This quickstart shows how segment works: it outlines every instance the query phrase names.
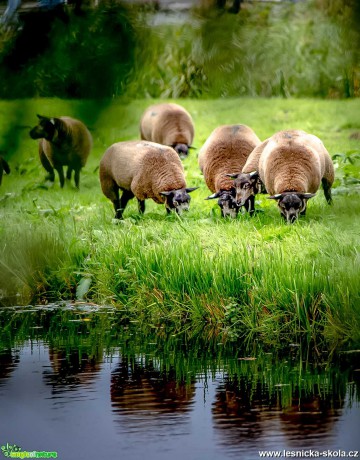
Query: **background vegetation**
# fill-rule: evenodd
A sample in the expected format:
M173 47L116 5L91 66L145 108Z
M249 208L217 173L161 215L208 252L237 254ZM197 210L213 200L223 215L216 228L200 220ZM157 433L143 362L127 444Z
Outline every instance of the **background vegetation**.
M97 98L102 97L112 98L126 93L130 98L161 97L197 97L280 96L341 98L360 96L360 34L359 30L360 10L357 0L308 0L296 2L266 3L262 2L243 3L241 11L236 15L210 8L198 7L170 22L160 13L150 7L101 1L97 7L78 9L69 8L23 14L17 24L0 28L0 98L37 97Z
M359 100L337 101L247 99L218 100L178 100L193 114L196 130L195 146L200 147L213 129L220 124L241 122L252 126L262 140L282 128L301 128L320 136L335 159L336 177L333 207L327 205L321 192L310 201L307 217L293 226L285 225L272 201L260 196L257 206L264 211L252 219L243 214L235 221L222 220L216 203L203 200L209 193L199 172L195 150L184 162L188 185L201 187L193 195L190 212L181 219L174 215L167 217L163 207L148 201L145 217L138 216L136 202L130 204L121 223L114 226L112 205L101 193L98 177L98 163L105 149L113 142L138 138L138 121L149 101L139 100L130 103L120 99L100 108L97 118L93 119L96 102L47 99L1 102L0 107L0 122L3 127L10 123L11 128L4 138L13 155L10 159L12 174L4 177L0 198L0 286L3 304L46 303L53 299L84 299L103 304L112 304L122 311L123 318L158 328L163 326L175 333L188 329L230 339L261 337L262 342L270 344L294 340L303 332L319 345L324 341L331 346L360 344L359 253L359 140ZM37 145L28 135L29 126L36 123L35 113L56 115L64 113L83 118L90 126L94 139L94 149L81 177L81 191L76 191L70 183L61 191L57 180L53 187L43 181L44 173L37 157ZM21 125L11 124L11 114L22 112Z

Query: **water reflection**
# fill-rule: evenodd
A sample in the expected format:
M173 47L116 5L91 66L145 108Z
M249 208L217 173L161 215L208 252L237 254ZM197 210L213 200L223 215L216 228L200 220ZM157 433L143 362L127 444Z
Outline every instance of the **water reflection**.
M13 442L29 449L39 446L59 451L59 458L84 458L91 460L102 458L117 458L120 450L127 460L136 460L142 457L159 460L171 457L176 460L186 457L190 459L225 460L232 457L250 459L258 458L258 451L262 449L342 448L349 450L359 444L357 432L360 419L359 395L360 377L358 354L340 354L336 357L315 358L302 349L269 353L257 345L252 349L250 362L238 357L246 354L239 344L220 345L213 342L168 336L153 331L147 335L136 334L130 327L120 325L116 314L67 308L38 311L9 312L0 315L0 326L14 323L13 336L0 337L0 424L3 428L4 442ZM44 432L50 445L44 446Z
M17 365L19 361L19 357L18 354L10 349L5 349L0 352L0 386L4 384L4 380L10 377L11 373L13 372Z
M124 411L131 412L141 411L144 415L155 417L160 414L176 412L186 412L190 409L195 392L194 385L195 381L187 382L183 380L178 380L174 369L166 370L163 368L157 368L151 359L145 364L141 364L141 357L136 362L123 357L116 370L112 373L111 382L111 398L113 410L120 412Z
M44 370L44 379L47 384L51 385L54 393L64 391L64 389L74 389L78 386L88 386L93 382L97 374L100 372L103 359L103 353L99 350L95 355L85 350L73 349L68 350L49 347L49 357L51 364L51 370Z
M294 449L313 448L328 448L334 445L336 426L340 418L344 413L344 408L349 406L349 395L355 394L353 376L357 373L348 368L343 375L338 372L338 368L331 369L324 373L314 369L310 372L297 374L286 363L284 369L279 362L280 373L274 370L270 373L264 368L261 373L256 365L252 369L242 370L243 374L225 375L216 388L215 400L212 407L214 426L219 437L219 443L231 452L246 448L256 439L260 447L277 449L281 446L289 446ZM289 373L284 372L288 367Z

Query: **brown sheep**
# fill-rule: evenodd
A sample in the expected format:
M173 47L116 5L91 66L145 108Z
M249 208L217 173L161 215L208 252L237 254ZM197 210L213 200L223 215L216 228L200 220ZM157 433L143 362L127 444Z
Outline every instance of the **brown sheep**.
M299 130L287 130L278 132L258 146L251 154L243 169L244 174L256 168L267 191L271 194L270 199L277 200L281 214L288 222L292 223L301 215L305 215L306 211L307 201L314 196L322 183L324 194L328 203L332 203L331 189L334 179L334 167L330 156L320 139L315 136Z
M236 217L241 207L245 206L246 210L252 214L254 209L254 196L253 189L257 187L258 181L258 173L245 175L241 171L248 157L254 148L261 142L252 129L245 125L225 125L217 128L213 131L200 150L198 160L200 168L203 173L206 184L213 194L206 199L213 199L218 198L218 203L223 217L229 216ZM236 178L235 181L230 178Z
M135 196L138 200L139 212L144 213L145 209L145 199L151 198L157 203L164 203L168 214L174 209L179 215L184 210L189 210L190 197L188 193L198 188L187 188L186 185L183 166L176 152L170 147L151 142L139 141L127 141L114 144L107 149L100 162L100 180L103 194L112 201L115 211L115 219L121 219L128 201ZM119 200L119 188L124 192Z
M181 158L186 157L193 141L194 135L194 127L192 119L189 113L180 105L172 103L164 103L149 106L143 114L140 123L140 134L142 139L169 146L174 148Z
M84 124L80 121L69 117L51 118L37 115L40 123L29 132L32 139L39 139L39 154L42 165L48 173L47 179L53 182L55 178L54 169L58 172L61 187L63 187L65 182L63 166L68 166L66 177L69 181L74 170L74 178L76 187L79 188L80 176L80 171L85 165L92 146L92 136Z
M10 168L7 162L4 158L0 157L0 184L1 186L3 173L5 171L6 174L10 174Z

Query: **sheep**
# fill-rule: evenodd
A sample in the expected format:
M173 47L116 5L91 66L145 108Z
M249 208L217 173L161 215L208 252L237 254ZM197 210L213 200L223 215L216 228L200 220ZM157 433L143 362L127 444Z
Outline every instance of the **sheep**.
M300 130L288 130L278 132L258 146L249 157L243 169L243 174L255 169L259 172L260 178L270 195L269 199L276 200L282 216L289 223L295 222L299 215L305 215L308 200L315 196L321 182L327 203L332 204L331 189L334 179L334 168L330 155L319 138Z
M214 193L206 199L218 199L218 203L221 209L221 213L223 217L230 216L234 218L237 216L241 206L245 206L246 210L252 215L254 210L254 196L253 189L258 187L258 173L246 175L240 173L249 155L256 146L261 142L252 129L245 125L224 125L218 127L213 131L200 150L198 160L199 166L204 175L204 177L207 187Z
M0 157L0 186L2 182L3 171L5 171L6 174L10 174L10 168L8 163L7 162L4 158Z
M55 178L54 169L58 172L61 188L63 188L65 180L63 170L63 166L68 166L67 170L66 179L71 180L72 171L74 171L75 186L79 189L80 177L80 170L85 165L92 146L92 137L89 131L81 121L65 116L57 118L53 118L37 115L39 119L39 124L32 129L29 134L32 139L39 139L39 152L40 160L43 166L48 173L47 179L53 182Z
M141 118L140 125L140 133L141 139L173 147L181 158L186 158L194 137L194 127L192 119L189 113L180 105L173 103L163 103L150 106L146 109Z
M140 213L145 213L145 199L151 198L158 204L164 203L168 214L173 210L179 214L189 209L190 197L189 193L199 187L187 188L184 175L184 169L180 159L176 152L170 147L147 141L125 141L114 144L107 149L100 162L100 183L104 195L112 201L115 211L115 219L122 219L123 213L129 200L135 196L138 201L138 208ZM119 188L124 192L119 200Z

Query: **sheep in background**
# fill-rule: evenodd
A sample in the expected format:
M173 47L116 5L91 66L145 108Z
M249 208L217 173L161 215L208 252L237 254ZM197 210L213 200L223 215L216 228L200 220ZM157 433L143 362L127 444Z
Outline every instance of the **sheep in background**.
M172 103L163 103L149 106L143 114L140 123L140 131L141 139L173 147L180 157L184 158L188 155L188 151L193 141L194 135L194 127L192 119L189 113L180 105Z
M252 129L245 125L225 125L217 128L213 131L200 150L198 160L200 169L203 173L207 187L214 193L206 199L218 199L218 203L223 217L229 216L236 217L241 207L245 206L246 210L252 214L254 210L254 191L258 186L258 174L254 173L245 175L241 171L248 157L255 147L261 142Z
M151 142L139 141L126 141L113 144L107 149L100 162L100 177L101 187L104 195L112 201L115 211L115 218L121 219L128 201L135 196L138 201L139 212L144 213L145 209L145 199L151 198L158 204L164 203L168 214L174 209L178 214L189 209L190 197L189 193L199 187L187 188L186 185L183 166L177 153L170 147ZM119 188L124 192L119 200Z
M268 198L277 200L278 206L282 215L286 221L292 223L301 215L305 215L306 211L307 201L314 196L319 188L321 181L327 203L332 203L331 189L334 179L334 167L330 156L320 139L315 136L299 130L287 130L278 132L258 146L252 153L244 166L243 170L244 174L255 169L259 172L260 178L266 189L272 195Z
M1 157L0 158L0 184L1 186L3 173L5 171L6 174L10 174L10 169L9 165L5 159Z
M63 166L68 166L66 177L69 181L71 179L72 171L74 171L74 178L76 187L79 188L80 176L80 171L85 165L92 146L92 137L89 131L81 121L69 117L51 118L37 115L40 123L29 132L32 139L39 139L39 154L42 165L48 173L47 179L53 182L55 178L54 169L58 172L61 187L63 187L65 182Z

